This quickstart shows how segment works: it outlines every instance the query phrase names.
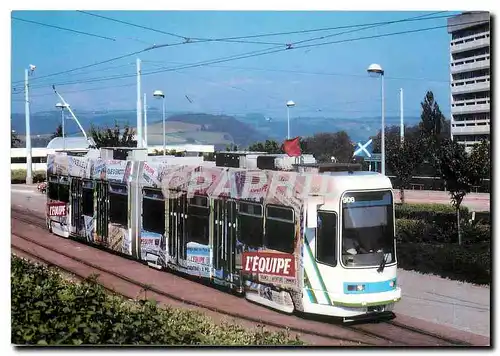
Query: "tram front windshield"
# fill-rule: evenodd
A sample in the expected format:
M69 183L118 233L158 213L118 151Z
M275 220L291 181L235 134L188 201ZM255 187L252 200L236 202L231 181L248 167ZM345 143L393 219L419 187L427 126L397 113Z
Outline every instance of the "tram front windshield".
M393 212L393 202L392 193L389 189L382 191L358 192L349 192L345 194L342 199L342 259L343 265L347 267L372 266L378 266L388 264L395 261L395 246Z

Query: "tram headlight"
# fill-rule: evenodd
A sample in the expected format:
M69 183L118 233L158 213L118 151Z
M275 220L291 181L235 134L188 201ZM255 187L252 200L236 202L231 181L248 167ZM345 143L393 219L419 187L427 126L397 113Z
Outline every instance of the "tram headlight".
M365 285L361 285L362 284L358 285L348 285L347 288L348 291L364 291L365 289Z
M389 286L392 288L395 288L396 286L396 280L393 280L389 282Z

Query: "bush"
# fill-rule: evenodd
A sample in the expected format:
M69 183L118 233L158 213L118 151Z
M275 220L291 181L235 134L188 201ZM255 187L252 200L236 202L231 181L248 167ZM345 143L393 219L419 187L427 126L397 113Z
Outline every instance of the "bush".
M221 325L213 323L209 318L198 312L176 309L168 307L162 308L152 301L131 301L119 296L109 294L92 279L79 283L71 283L64 280L55 270L36 264L31 263L24 259L12 256L11 267L11 320L12 326L11 333L12 343L17 344L61 345L100 344L126 344L143 345L147 344L170 345L301 345L299 338L291 339L287 332L272 333L261 328L246 330L238 326L225 323Z
M457 234L457 221L455 208L449 204L397 204L395 211L396 219L403 221L400 227L404 230L409 228L416 232L417 239L408 242L427 241L433 241L441 243L455 242L458 239ZM467 207L461 207L460 211L461 225L467 224L471 216ZM408 225L411 220L420 222L413 224L416 226L410 227ZM416 225L422 228L422 232L417 231ZM399 237L402 242L404 239L404 235ZM417 236L421 236L420 240Z
M396 204L395 214L397 218L416 219L429 221L433 221L437 218L451 219L456 222L456 209L450 204L417 204L413 203L413 204L406 203L404 204ZM470 213L467 207L463 206L460 209L460 215L463 220L467 220L470 219Z
M491 242L491 226L487 224L484 224L477 220L470 223L466 223L462 228L463 244L473 244L483 242Z
M470 245L464 245L460 246L455 244L438 245L434 244L410 243L402 243L397 245L398 263L399 267L406 270L413 270L418 272L435 274L445 278L478 284L491 284L491 252L490 243L483 242Z
M423 220L399 219L396 222L396 239L398 243L454 243L458 242L458 236L456 223L445 228L441 226ZM482 224L476 221L470 222L465 220L461 225L462 237L464 243L469 244L479 242L489 242L491 239L490 225Z
M491 216L490 211L482 211L480 212L475 212L475 221L479 222L479 223L491 225Z
M27 171L24 169L18 169L14 170L11 170L11 184L22 184L26 183L26 179ZM46 179L46 171L34 171L32 175L33 175L33 183L37 183L44 182Z

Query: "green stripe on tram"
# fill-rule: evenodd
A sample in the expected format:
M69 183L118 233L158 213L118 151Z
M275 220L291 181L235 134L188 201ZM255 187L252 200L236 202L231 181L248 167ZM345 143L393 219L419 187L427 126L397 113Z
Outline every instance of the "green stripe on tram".
M326 287L324 282L319 271L313 255L309 245L309 243L305 237L305 243L306 249L308 252L309 257L316 273L317 278L320 282L321 288L323 289L323 293L328 303L328 304L332 305L334 303L332 303L326 290Z
M318 304L315 294L314 290L313 290L306 272L304 268L304 274L306 291L308 295L311 302L315 304Z

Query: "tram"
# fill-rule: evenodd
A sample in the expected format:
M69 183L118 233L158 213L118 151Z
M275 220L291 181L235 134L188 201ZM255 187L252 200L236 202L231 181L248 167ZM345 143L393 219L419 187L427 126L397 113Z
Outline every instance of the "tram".
M257 167L242 169L237 156L228 165L218 158L216 166L196 157L164 157L153 160L141 149L127 149L124 159L116 159L117 148L102 148L96 153L75 157L65 151L47 155L47 227L53 233L62 237L79 240L126 255L157 269L173 270L221 285L242 294L249 300L286 313L298 312L339 317L349 320L357 317L379 315L390 310L401 297L401 290L397 284L394 205L391 181L377 172L320 170L317 165L271 165L267 163L285 159L264 154L261 165L257 156Z

